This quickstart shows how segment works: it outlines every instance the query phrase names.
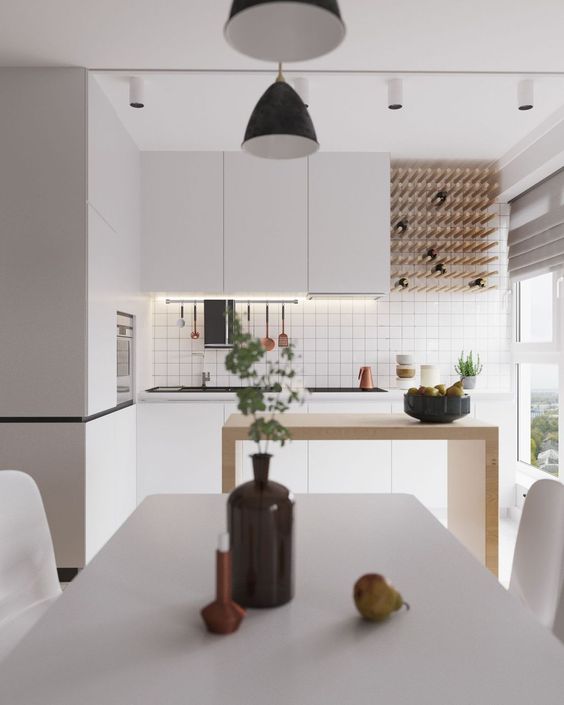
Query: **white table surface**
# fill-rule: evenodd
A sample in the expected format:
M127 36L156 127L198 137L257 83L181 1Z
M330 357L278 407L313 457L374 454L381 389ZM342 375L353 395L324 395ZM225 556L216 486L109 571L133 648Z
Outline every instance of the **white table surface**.
M206 633L198 612L213 596L215 543L225 523L225 498L220 496L150 496L78 577L36 627L0 667L0 704L5 705L306 705L533 705L561 705L564 701L564 647L529 614L413 497L405 495L311 495L297 497L297 580L295 601L278 609L250 611L236 634L223 637ZM384 572L396 585L413 607L378 625L358 619L351 596L354 579L366 572Z

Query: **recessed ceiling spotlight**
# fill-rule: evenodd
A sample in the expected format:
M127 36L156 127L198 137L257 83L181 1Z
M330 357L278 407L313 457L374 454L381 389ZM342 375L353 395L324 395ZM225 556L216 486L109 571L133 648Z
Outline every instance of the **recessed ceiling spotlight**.
M295 77L292 82L295 90L302 100L305 106L309 108L309 82L307 78L299 77Z
M130 78L129 83L129 105L133 108L145 108L144 91L144 82L143 78L136 76Z
M340 44L345 34L345 26L341 18L337 0L233 0L229 17L224 29L224 34L227 41L231 46L242 53L257 59L286 62L312 59L330 52Z
M397 78L388 80L388 108L391 110L397 110L403 108L403 84L402 80Z
M280 65L277 79L260 98L252 113L247 126L242 147L246 151L258 157L273 159L289 159L305 157L317 151L319 147L314 127L306 106L298 94L285 80Z
M522 111L529 110L534 107L534 82L530 79L526 79L519 81L517 88L518 109Z

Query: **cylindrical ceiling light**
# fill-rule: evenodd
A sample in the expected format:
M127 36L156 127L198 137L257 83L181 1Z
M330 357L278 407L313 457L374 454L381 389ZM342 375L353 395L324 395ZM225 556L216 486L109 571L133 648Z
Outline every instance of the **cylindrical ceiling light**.
M307 78L299 77L295 77L292 82L295 90L303 102L306 107L309 107L309 82Z
M403 108L403 84L402 80L397 78L388 80L388 108L391 110L397 110Z
M286 83L280 69L277 79L265 92L259 100L252 113L247 126L242 147L246 151L258 157L273 159L289 159L305 157L317 151L319 147L314 127L306 106L294 89Z
M231 46L242 53L257 59L282 62L308 60L321 56L335 49L343 40L346 30L340 14L337 0L234 0L224 31L226 39Z
M534 106L534 82L530 79L526 79L519 81L517 88L518 109L523 111L532 109Z
M133 108L144 108L145 104L144 93L144 82L143 78L136 76L130 78L129 83L129 105Z

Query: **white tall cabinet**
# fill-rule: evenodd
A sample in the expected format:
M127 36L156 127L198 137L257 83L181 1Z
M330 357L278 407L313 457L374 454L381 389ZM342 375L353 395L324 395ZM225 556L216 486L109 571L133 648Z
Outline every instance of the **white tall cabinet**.
M307 286L307 159L285 160L260 159L243 152L226 152L224 167L225 198L224 203L224 231L225 291L229 293L254 292L283 292L306 293Z
M389 153L319 153L309 158L309 186L308 291L313 294L381 294L389 291L390 263L390 169Z
M135 501L134 444L136 408L116 410L116 310L135 314L139 340L149 334L150 312L149 299L139 294L139 153L103 92L86 69L0 69L0 92L5 107L0 111L0 149L3 167L0 171L0 210L2 222L0 269L0 321L4 335L0 336L0 417L0 469L13 468L29 473L39 485L53 536L57 565L62 568L80 568L127 516ZM145 387L150 366L145 355L137 357L138 382ZM139 350L151 349L141 342Z
M223 152L142 152L141 157L141 282L143 291L162 292L200 292L221 293L223 289Z

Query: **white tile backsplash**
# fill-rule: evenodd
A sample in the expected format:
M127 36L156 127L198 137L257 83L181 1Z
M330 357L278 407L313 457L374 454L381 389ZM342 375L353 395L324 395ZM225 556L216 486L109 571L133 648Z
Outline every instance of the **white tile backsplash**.
M485 266L490 272L499 272L489 280L500 288L479 293L395 292L377 301L363 300L300 301L297 305L286 305L286 330L297 352L295 365L306 386L357 386L358 366L372 365L375 383L384 388L395 387L395 354L413 353L417 364L439 363L444 382L449 383L455 380L454 364L462 350L478 352L485 367L478 383L482 389L509 390L511 382L510 346L511 324L511 297L507 292L507 217L501 216L497 231L489 237L500 242L499 246L488 252L499 256L499 261ZM179 305L168 305L158 298L153 303L154 385L200 385L203 371L210 373L210 384L237 384L238 380L227 373L224 366L226 351L218 350L203 351L203 306L199 306L197 321L200 340L191 340L192 306L185 307L186 325L183 329L175 326L181 310ZM265 306L251 303L251 332L260 337L265 334ZM281 306L272 304L270 308L270 335L276 339L281 329ZM246 302L236 305L246 331ZM278 347L268 356L274 361L278 360Z

